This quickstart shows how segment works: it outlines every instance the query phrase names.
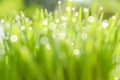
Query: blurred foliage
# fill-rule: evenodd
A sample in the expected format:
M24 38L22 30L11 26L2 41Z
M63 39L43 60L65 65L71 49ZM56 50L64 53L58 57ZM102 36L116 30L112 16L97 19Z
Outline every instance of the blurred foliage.
M15 10L20 11L22 10L23 11L29 16L30 15L34 12L35 8L45 8L49 10L47 11L53 11L55 8L57 4L57 0L0 0L0 16L9 15L15 11Z
M47 8L49 10L53 10L57 4L56 5L57 1L58 0L24 0L26 6L30 6L34 4L44 6L44 8Z
M96 3L97 7L103 6L104 7L104 11L107 15L105 16L109 16L113 14L117 11L118 12L120 12L120 8L119 10L120 4L120 0L0 0L0 15L1 17L5 15L7 15L13 13L15 10L20 11L24 11L28 16L32 16L30 15L34 12L35 8L45 8L49 11L55 11L53 10L57 9L57 4L58 6L57 2L60 1L62 1L63 5L62 4L62 8L65 8L65 6L68 1L72 1L72 2L74 5L75 6L79 8L80 6L87 7L92 7L93 4Z
M21 0L0 0L0 16L1 16L12 13L12 11L17 10L21 10L23 5L23 1Z

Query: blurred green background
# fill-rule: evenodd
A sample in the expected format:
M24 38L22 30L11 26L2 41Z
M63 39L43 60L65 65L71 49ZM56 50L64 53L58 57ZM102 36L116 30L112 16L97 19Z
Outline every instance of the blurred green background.
M3 15L8 15L14 12L15 11L23 11L29 16L33 13L34 13L35 8L45 8L49 10L47 11L52 11L56 9L57 9L58 1L58 0L0 0L0 17L5 16ZM120 0L70 0L68 1L72 1L76 7L85 6L91 7L94 2L95 4L96 2L97 6L103 6L104 8L104 12L105 12L110 15L117 11L118 12L120 12L120 7L119 9L120 5ZM68 0L59 0L61 1L62 1L62 8L65 8L64 4L66 4Z
M2 42L5 46L5 56L1 62L0 71L0 80L40 80L41 77L43 78L41 80L64 80L64 78L67 80L75 80L79 79L84 80L114 80L111 78L114 76L118 78L120 74L118 74L117 69L114 73L110 72L117 63L113 64L113 56L112 58L113 53L119 53L119 44L117 45L119 38L119 29L120 21L115 25L117 21L118 14L112 18L106 20L102 19L107 16L107 17L112 15L117 12L120 12L119 6L120 2L119 0L68 0L59 0L63 3L58 6L58 0L0 0L0 18L1 18L7 15L12 15L17 12L23 11L28 17L16 16L14 20L10 17L5 19L1 19L1 25L6 27L0 29L5 31L5 40ZM66 4L67 5L71 6L71 2L73 7L76 7L76 10L80 7L84 7L97 8L93 10L99 11L97 7L104 8L105 16L100 15L100 20L97 21L96 16L89 16L89 11L84 11L85 8L83 8L83 14L82 12L82 8L80 8L78 15L76 17L76 11L71 15L71 12L67 12L63 16L59 16L59 12L53 13L54 15L47 16L49 14L44 14L43 10L35 12L36 8L40 8L47 9L49 12L57 9L61 10L61 14L66 8ZM55 42L52 38L54 34L59 38L65 37L65 41ZM41 43L48 42L50 41L51 51L46 51L46 43L44 47ZM73 52L78 54L80 48L82 57L78 55L78 57L71 55ZM18 43L14 44L11 42L11 35L13 40L18 38ZM88 22L89 17L92 17L93 23ZM79 38L80 36L84 38L89 38L84 41ZM110 73L115 74L109 79L108 78ZM33 15L35 15L32 21L29 17ZM68 45L74 45L75 42L75 46L72 48ZM85 18L82 20L83 16ZM105 29L104 27L109 27ZM9 39L10 36L10 41ZM79 43L81 44L76 44Z

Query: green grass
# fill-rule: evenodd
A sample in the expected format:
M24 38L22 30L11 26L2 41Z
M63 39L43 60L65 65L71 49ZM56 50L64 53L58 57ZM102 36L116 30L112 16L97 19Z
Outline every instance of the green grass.
M27 18L23 13L12 16L5 17L4 20L5 21L1 20L1 25L3 25L4 34L1 41L0 50L0 80L119 80L120 74L120 67L118 66L120 63L119 59L120 53L120 38L119 33L120 35L120 28L119 30L120 24L118 14L113 15L113 16L108 19L104 19L104 13L98 9L98 10L94 8L90 10L87 8L80 8L78 11L71 7L67 7L67 12L66 10L63 12L59 10L59 11L52 12L48 13L47 10L42 10L36 9L32 19Z

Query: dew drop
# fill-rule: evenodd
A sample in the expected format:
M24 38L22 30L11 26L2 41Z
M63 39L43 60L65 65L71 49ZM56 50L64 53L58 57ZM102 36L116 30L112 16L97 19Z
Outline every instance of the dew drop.
M76 12L75 14L76 18L78 16L78 12Z
M54 33L52 33L52 38L56 39L55 38L58 36Z
M115 77L115 80L119 80L119 77Z
M1 49L0 50L0 54L3 55L5 54L5 49L3 48Z
M25 30L25 26L21 26L20 29L20 30L24 31L22 30Z
M99 9L101 12L103 10L103 6L102 5Z
M67 17L63 16L61 18L63 21L67 21L68 20Z
M61 30L65 30L67 24L64 22L60 24L60 28Z
M45 36L41 37L41 41L40 39L41 44L43 44L44 45L48 43L48 38Z
M72 22L76 22L77 21L76 18L72 18Z
M102 27L105 28L107 28L109 25L107 20L104 20L102 23Z
M71 45L74 46L74 42L72 42Z
M72 8L68 7L67 6L66 11L71 11L71 9Z
M116 19L116 16L112 16L112 19Z
M58 23L61 21L58 19L56 19L55 22Z
M0 24L0 36L1 38L4 37L3 25Z
M81 39L86 40L87 38L87 33L82 33L81 35Z
M4 19L1 19L0 22L3 23L4 23Z
M87 8L83 8L84 13L85 12L88 12L90 10Z
M47 26L46 25L48 24L48 20L46 18L43 22L43 25Z
M10 41L14 43L17 42L18 38L17 35L14 34L10 36Z
M94 19L95 20L93 16L89 16L88 18L88 22L92 23L93 21L94 23Z
M63 32L59 33L59 38L60 40L64 40L66 35L64 34L66 33Z
M50 31L51 30L55 30L55 29L57 25L54 23L50 23L49 26Z
M72 11L75 11L77 9L74 7L73 6Z
M58 3L59 4L61 4L61 1L59 0Z
M72 0L68 0L71 2L72 2Z
M16 15L15 20L19 20L20 18L20 16L18 15Z
M25 22L27 23L31 21L30 20L29 18L25 18Z
M79 49L75 49L74 51L74 55L78 56L80 53Z
M10 26L10 23L6 23L6 27L9 28L10 28L11 24Z
M21 17L25 17L25 15L21 10Z
M46 44L46 48L47 50L51 50L50 44Z

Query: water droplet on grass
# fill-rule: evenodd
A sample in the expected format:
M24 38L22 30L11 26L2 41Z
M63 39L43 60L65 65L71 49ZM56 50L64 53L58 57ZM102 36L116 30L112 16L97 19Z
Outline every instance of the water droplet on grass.
M58 23L61 21L59 19L55 19L55 22Z
M102 5L99 9L101 12L103 10L103 6Z
M77 20L74 16L72 19L72 22L76 22Z
M31 21L30 20L29 18L25 18L25 22L27 23Z
M5 24L7 28L10 28L11 24L10 26L10 23L7 23Z
M61 18L63 21L67 21L69 19L67 17L63 16Z
M71 45L72 45L73 47L74 43L73 41Z
M24 19L25 15L21 10L21 17L23 17Z
M51 50L50 44L46 44L46 48L47 50Z
M119 80L119 77L115 77L115 80Z
M95 20L93 16L89 16L88 18L88 22L92 23L93 21L94 23L94 19Z
M15 17L15 20L19 20L20 18L19 14L18 16L17 14Z
M56 33L52 33L52 38L56 39L55 38L57 37Z
M20 29L20 30L24 31L22 30L25 30L25 26L21 26Z
M77 9L74 7L73 6L72 11L75 11Z
M61 4L61 1L59 0L58 3L59 4Z
M84 13L85 12L88 12L90 10L87 8L83 8Z
M0 22L3 23L4 23L4 19L0 19L2 20Z
M107 28L109 25L108 21L106 20L105 19L102 23L102 27L105 28Z
M70 7L66 7L66 11L71 11L71 8Z
M0 50L0 54L3 55L5 54L5 49L3 48L1 49Z
M78 56L80 54L80 50L79 49L75 49L74 51L74 55Z
M81 35L81 39L86 40L87 38L87 33L82 33Z
M14 43L17 42L18 38L17 35L14 34L10 36L10 41Z
M64 34L66 33L63 32L59 33L59 38L60 40L64 40L66 35Z
M55 30L55 29L57 25L54 23L50 23L49 26L50 31L51 30Z
M3 25L0 24L0 36L1 38L4 37L4 32Z
M61 30L65 30L66 26L67 26L66 22L62 22L64 23L61 23L59 27L60 27Z
M112 16L112 19L116 19L116 16Z
M46 25L48 24L48 20L46 18L43 22L43 25L47 26Z
M75 14L76 18L78 16L78 12L76 12Z
M41 44L45 45L46 44L47 44L49 40L48 39L46 36L41 37L41 41L40 39Z

